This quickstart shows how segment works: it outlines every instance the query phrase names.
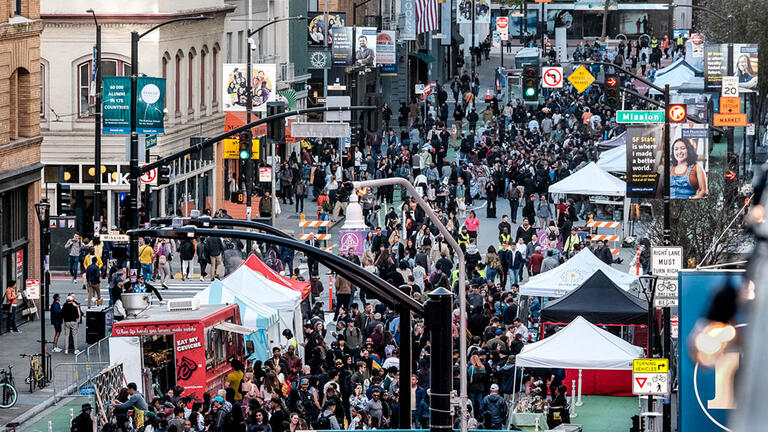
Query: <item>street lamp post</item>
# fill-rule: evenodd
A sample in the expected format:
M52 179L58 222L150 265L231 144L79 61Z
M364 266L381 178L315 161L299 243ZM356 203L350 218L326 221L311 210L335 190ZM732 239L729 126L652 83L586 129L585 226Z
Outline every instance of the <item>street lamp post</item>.
M136 116L138 65L138 43L140 39L155 30L161 27L172 23L184 21L195 21L209 19L209 17L201 15L193 17L184 17L169 20L156 25L141 34L134 30L131 33L131 83L130 106L130 187L129 206L131 210L131 227L138 227L140 223L139 214L139 179L142 174L139 167L138 157L139 155ZM132 237L130 245L130 258L131 268L138 269L138 241L136 237ZM100 165L97 172L100 174Z
M40 291L40 330L41 356L40 360L44 376L44 383L49 379L47 366L46 337L46 316L45 312L49 304L49 294L46 271L46 258L48 254L47 234L48 230L50 213L50 204L46 202L42 201L34 205L40 228L39 233L40 238L39 241L40 248L39 253L39 259L40 271L39 275Z
M94 231L97 231L96 222L101 222L102 205L101 186L102 173L101 172L101 135L102 81L101 58L102 49L101 46L101 26L98 22L96 15L93 9L88 9L87 12L92 14L96 27L96 43L95 48L96 52L95 65L96 74L95 81L95 103L94 124L95 128L94 143L94 205L93 215L94 227Z
M460 315L459 346L460 358L460 387L459 391L460 399L460 432L467 432L467 363L466 354L467 350L466 329L467 320L466 305L466 268L464 254L456 241L434 211L412 184L408 180L397 177L391 178L352 182L354 189L395 185L399 185L407 189L444 238L455 254L458 260L459 271L458 286L458 291ZM439 395L435 394L433 398L450 397L443 394Z

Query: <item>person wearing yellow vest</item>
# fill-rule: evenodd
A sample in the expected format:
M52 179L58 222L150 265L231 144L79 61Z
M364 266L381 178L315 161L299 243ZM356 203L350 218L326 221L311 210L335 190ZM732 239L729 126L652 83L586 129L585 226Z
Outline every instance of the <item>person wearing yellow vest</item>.
M659 43L658 39L654 36L651 40L650 45L651 49L655 49L659 47Z
M470 237L466 226L462 226L460 233L458 235L458 243L462 250L462 251L466 251L467 248L469 244L469 241Z
M577 233L575 229L572 229L569 236L565 239L563 248L563 252L568 256L573 253L576 246L578 244L582 241L581 240Z
M145 239L140 237L139 240L140 245L138 250L139 260L141 268L142 273L145 281L151 281L153 274L153 263L155 256L154 250L151 246L147 245Z
M505 227L502 232L499 236L499 249L503 249L504 245L508 245L511 241L511 236Z

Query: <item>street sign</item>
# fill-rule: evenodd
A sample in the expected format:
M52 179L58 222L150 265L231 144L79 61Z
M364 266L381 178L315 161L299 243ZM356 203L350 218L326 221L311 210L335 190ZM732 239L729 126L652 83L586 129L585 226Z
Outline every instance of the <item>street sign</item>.
M100 237L100 241L107 242L129 242L129 236L125 234L114 234L110 233L110 234L101 235Z
M679 331L679 317L678 315L674 315L670 317L671 329L671 338L674 339L678 339Z
M740 113L741 109L741 97L721 97L719 103L719 113L724 114L735 114Z
M543 67L541 72L542 78L542 87L547 88L562 88L563 84L563 67Z
M715 113L714 115L713 126L747 127L747 113L729 114L719 114Z
M157 177L158 171L157 169L153 169L143 174L140 178L140 182L144 184L157 186L158 181Z
M157 135L147 135L145 139L145 149L149 149L156 146L157 144Z
M730 97L737 97L739 93L738 90L738 76L722 76L721 96Z
M678 305L678 280L669 278L659 278L656 282L656 289L654 297L654 307L672 307Z
M240 159L240 150L239 139L224 139L220 141L222 142L223 148L222 154L223 159ZM252 152L251 159L259 159L260 140L257 137L252 140Z
M594 76L581 64L568 78L569 81L579 93L583 93L595 80Z
M616 117L617 123L663 123L665 119L665 112L660 110L617 110Z
M27 279L26 284L25 295L28 300L40 300L40 279Z
M425 84L416 84L414 90L415 94L423 94L425 91Z
M755 124L753 123L748 123L746 127L746 135L749 136L754 136L755 134Z
M643 358L641 359L633 359L633 373L667 373L669 370L669 360L665 358Z
M260 167L259 170L259 182L271 182L272 170L270 167Z
M677 279L678 273L683 265L683 251L682 247L676 246L666 246L662 247L654 246L651 249L651 269L653 274L657 276Z
M669 377L667 373L633 373L632 378L633 395L665 395L669 393Z
M670 122L676 123L680 123L686 121L687 113L686 104L671 104L669 107L669 112Z
M496 30L500 36L500 40L504 41L508 40L508 17L497 17L496 22Z
M334 84L328 86L327 88L328 90L337 91L342 91L346 90L346 86L338 83L334 83Z

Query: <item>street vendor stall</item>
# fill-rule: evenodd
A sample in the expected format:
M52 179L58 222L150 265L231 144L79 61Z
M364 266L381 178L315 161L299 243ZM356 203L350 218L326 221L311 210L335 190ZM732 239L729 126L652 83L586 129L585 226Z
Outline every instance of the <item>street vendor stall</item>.
M204 392L211 392L223 388L226 375L231 371L230 360L243 358L243 335L251 334L254 330L241 326L240 313L237 305L197 305L190 299L189 308L176 310L166 307L151 307L135 317L114 323L109 346L111 363L123 363L126 382L135 382L148 400L157 395L161 395L177 385L184 387L184 395L200 401Z

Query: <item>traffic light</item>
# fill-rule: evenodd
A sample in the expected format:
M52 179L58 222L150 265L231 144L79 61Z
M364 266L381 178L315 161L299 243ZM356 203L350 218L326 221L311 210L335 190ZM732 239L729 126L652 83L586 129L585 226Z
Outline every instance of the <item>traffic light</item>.
M739 166L739 158L738 154L732 153L727 153L727 166L724 175L726 183L734 183L738 180Z
M248 160L252 158L252 138L250 130L246 130L239 133L239 160Z
M71 188L69 184L57 183L56 187L56 191L58 207L58 215L61 215L67 212L71 212Z
M158 185L165 185L170 183L170 168L166 166L162 166L157 168L158 182L157 180Z
M285 137L285 118L278 119L269 121L267 125L269 138L279 143L283 141ZM267 117L283 113L285 112L285 104L281 102L267 102Z
M538 102L539 94L539 68L535 65L524 65L523 71L522 84L523 97L524 101Z
M614 109L618 109L620 105L619 89L619 85L620 81L618 76L614 74L606 74L605 78L604 97L605 103L610 107Z

